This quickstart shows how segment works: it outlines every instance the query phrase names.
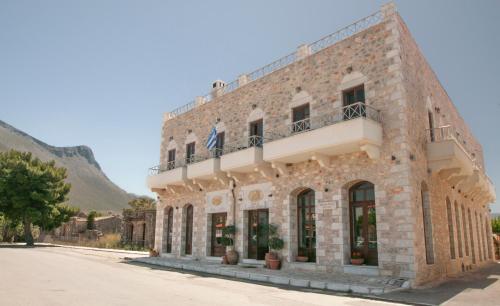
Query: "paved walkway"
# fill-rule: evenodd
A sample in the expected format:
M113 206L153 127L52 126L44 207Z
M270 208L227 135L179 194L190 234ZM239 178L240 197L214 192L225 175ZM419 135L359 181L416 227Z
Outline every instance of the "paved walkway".
M341 292L350 292L360 294L377 295L407 288L409 284L406 279L377 276L367 276L338 273L330 273L306 271L273 270L247 265L223 265L215 262L165 258L161 257L142 257L131 260L134 262L156 265L165 267L211 274L241 279L275 284L280 285L288 285L299 288L320 289Z
M33 248L17 247L0 248L0 305L17 306L77 306L84 305L107 306L118 305L123 306L142 305L153 306L178 305L195 306L199 305L242 306L272 306L276 305L297 306L329 306L334 305L361 306L396 305L393 303L359 298L351 296L327 294L320 292L290 290L281 286L266 286L259 283L238 281L196 273L183 273L178 270L168 269L149 268L144 265L132 264L125 257L132 258L139 255L117 252L109 252L97 250L55 247L37 247Z
M448 306L455 305L465 305L470 306L474 305L487 306L496 306L500 305L500 263L492 263L492 264L472 272L467 272L463 275L448 279L447 281L433 287L417 289L402 290L381 295L380 298L392 301L401 301L414 304L435 305L444 305Z

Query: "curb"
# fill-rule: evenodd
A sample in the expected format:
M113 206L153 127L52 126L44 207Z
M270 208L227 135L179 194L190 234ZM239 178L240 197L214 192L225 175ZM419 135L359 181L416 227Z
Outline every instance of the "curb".
M46 245L50 245L52 246L65 248L76 249L88 250L105 252L116 253L127 254L144 255L148 256L149 254L148 252L134 251L127 250L113 249L97 248L78 246L64 245L60 244L44 243Z
M216 275L238 279L256 281L277 285L282 285L305 289L318 289L331 292L353 293L358 295L369 296L377 296L386 293L400 290L405 288L389 286L372 286L360 284L352 284L340 282L309 280L284 276L272 275L242 271L236 271L230 267L181 264L175 262L171 262L155 258L148 257L146 258L137 258L130 260L133 262L159 266L188 271L192 271Z

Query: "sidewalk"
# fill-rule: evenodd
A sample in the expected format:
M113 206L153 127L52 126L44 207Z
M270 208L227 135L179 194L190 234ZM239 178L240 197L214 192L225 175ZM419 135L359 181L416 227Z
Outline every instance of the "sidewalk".
M378 295L403 289L409 287L409 282L403 278L395 278L379 276L367 276L338 273L313 272L307 271L271 270L259 267L240 265L223 265L215 262L177 259L164 258L160 257L140 257L132 260L132 262L141 263L165 267L210 274L240 279L269 283L279 285L287 285L299 288L318 289L359 294Z

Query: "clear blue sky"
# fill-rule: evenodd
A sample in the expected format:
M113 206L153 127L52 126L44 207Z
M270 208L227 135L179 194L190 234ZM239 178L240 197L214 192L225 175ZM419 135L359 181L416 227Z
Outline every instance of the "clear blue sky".
M93 0L77 1L55 0L46 1L0 0L0 119L52 145L65 146L85 144L93 149L97 159L108 176L125 190L139 194L148 193L144 183L148 167L158 164L162 114L208 92L214 79L233 80L240 74L251 71L295 50L298 45L313 41L377 10L384 1L211 1L157 1ZM489 174L500 187L500 100L494 90L500 88L500 1L448 1L396 1L399 10L420 47L463 116L483 145ZM492 210L500 211L499 204L494 204Z

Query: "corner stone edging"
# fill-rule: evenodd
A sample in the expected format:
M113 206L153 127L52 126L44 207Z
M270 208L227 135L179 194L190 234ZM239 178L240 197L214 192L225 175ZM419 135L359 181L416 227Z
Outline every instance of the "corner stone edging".
M193 271L239 279L263 282L279 285L286 285L299 288L303 288L318 289L330 291L359 294L364 295L376 295L404 289L409 287L409 281L406 281L398 287L392 285L386 286L371 286L364 284L354 283L350 284L341 282L334 282L315 280L309 280L283 276L268 275L261 273L256 273L233 270L231 265L227 267L219 266L205 266L201 264L188 264L169 261L151 257L146 257L142 258L135 258L130 261L166 267L188 271Z

